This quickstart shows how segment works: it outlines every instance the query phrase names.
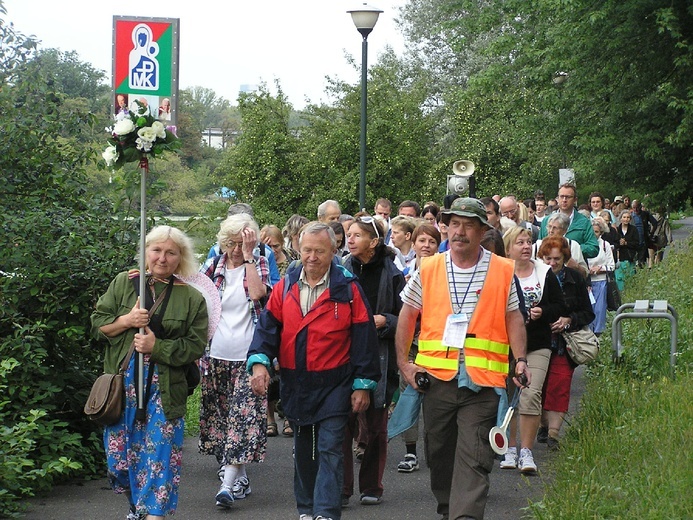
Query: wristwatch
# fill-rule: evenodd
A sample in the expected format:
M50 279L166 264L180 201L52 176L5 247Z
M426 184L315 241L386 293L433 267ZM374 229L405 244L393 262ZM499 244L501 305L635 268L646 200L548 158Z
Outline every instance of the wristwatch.
M243 264L251 264L255 265L257 262L258 261L254 258L251 260L245 260L244 259Z
M527 364L527 359L524 357L518 357L516 360L516 362L525 362L523 363Z

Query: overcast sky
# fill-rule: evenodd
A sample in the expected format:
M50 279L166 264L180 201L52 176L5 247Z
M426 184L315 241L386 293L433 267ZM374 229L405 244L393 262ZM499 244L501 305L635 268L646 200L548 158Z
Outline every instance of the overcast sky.
M312 102L327 101L324 92L326 76L337 77L351 83L360 82L361 38L346 11L362 5L363 1L341 0L304 0L298 1L276 0L210 0L203 2L187 0L124 0L109 2L101 0L4 0L8 20L21 32L41 40L41 48L58 48L63 51L76 51L81 59L106 72L110 84L112 53L112 19L113 15L172 18L180 18L180 88L198 85L213 89L217 94L235 103L241 85L265 82L273 89L274 79L279 79L283 90L295 109L304 108L306 96ZM394 20L407 0L374 0L367 3L384 11L369 38L369 64L375 63L378 53L389 44L400 55L403 49L403 42ZM353 56L357 66L356 71L346 62L345 53Z

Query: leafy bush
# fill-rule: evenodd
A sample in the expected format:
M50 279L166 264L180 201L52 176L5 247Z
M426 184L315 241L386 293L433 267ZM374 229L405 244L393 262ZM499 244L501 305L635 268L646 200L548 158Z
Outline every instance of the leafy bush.
M116 272L131 264L138 222L114 218L113 206L85 190L84 166L93 152L79 140L82 133L89 130L91 115L62 109L64 96L54 86L54 81L41 67L27 67L34 44L16 32L0 16L0 100L0 170L4 173L0 190L0 214L4 223L0 239L0 357L3 361L0 377L3 398L0 404L0 517L16 514L21 497L52 484L56 476L91 475L102 469L103 459L99 430L83 416L82 408L90 386L100 369L100 351L89 336L89 317L97 297L103 292Z

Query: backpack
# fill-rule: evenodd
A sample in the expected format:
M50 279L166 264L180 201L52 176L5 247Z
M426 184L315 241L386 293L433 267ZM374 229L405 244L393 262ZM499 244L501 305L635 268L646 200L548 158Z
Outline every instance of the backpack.
M660 250L665 248L668 244L668 239L666 231L666 218L663 216L661 216L652 234L652 241L655 246L656 250Z

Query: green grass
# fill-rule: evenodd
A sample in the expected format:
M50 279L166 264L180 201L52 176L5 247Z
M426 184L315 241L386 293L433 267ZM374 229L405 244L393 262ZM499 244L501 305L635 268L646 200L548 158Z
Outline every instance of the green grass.
M669 360L670 336L668 322L664 320L627 320L623 322L624 355L619 363L614 363L611 356L610 329L604 332L599 360L587 370L587 387L582 399L579 413L566 431L559 455L552 462L551 472L554 476L542 501L531 505L530 512L535 519L693 519L693 280L693 243L689 241L687 248L678 249L656 268L640 271L629 281L623 296L624 303L639 299L667 299L679 314L678 351L675 374L670 373Z
M201 386L198 386L192 395L187 399L187 407L185 419L185 436L195 436L199 435L200 404Z

